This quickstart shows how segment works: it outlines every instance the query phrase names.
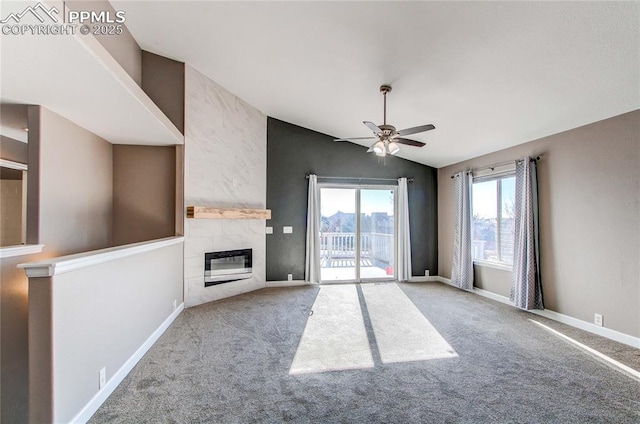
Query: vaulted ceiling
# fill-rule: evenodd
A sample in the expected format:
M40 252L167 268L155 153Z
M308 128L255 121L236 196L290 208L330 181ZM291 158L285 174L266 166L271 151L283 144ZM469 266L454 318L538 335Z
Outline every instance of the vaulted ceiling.
M378 86L391 83L393 90L388 96L388 122L401 129L431 122L437 129L411 137L427 143L426 148L403 147L399 155L417 162L440 167L640 108L640 2L242 2L128 1L112 0L114 8L126 11L126 24L143 49L188 63L269 116L338 137L370 136L363 119L382 124L382 97Z

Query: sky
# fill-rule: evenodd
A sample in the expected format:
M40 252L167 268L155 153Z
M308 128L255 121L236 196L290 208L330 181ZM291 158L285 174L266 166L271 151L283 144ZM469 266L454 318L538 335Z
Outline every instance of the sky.
M355 202L356 189L348 188L321 188L321 210L322 216L331 216L339 211L347 213L355 213L356 201ZM496 204L497 200L496 180L473 184L473 214L486 218L497 218ZM385 212L390 215L394 215L394 204L392 192L388 189L361 189L361 212L369 215L373 212ZM512 205L515 193L515 178L502 179L503 209L503 215L505 215L505 205Z
M473 215L478 215L483 218L497 218L497 210L496 205L497 199L496 180L489 181L473 184ZM511 207L515 198L515 178L502 179L502 194L503 216L506 215L505 207Z
M339 211L347 213L355 213L356 201L356 189L326 188L321 188L321 210L322 216L328 217ZM388 189L361 189L361 212L369 215L373 212L385 212L389 215L394 215L394 201L393 192Z

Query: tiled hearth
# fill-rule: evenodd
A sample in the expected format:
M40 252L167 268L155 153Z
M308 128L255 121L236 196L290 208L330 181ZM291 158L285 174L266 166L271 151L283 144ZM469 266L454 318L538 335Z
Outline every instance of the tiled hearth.
M188 65L186 71L185 128L185 205L210 206L228 208L246 208L265 209L266 200L266 116ZM265 221L250 219L185 219L185 306L192 306L264 287L266 274L265 269ZM203 263L205 252L239 249L253 248L253 278L205 287Z

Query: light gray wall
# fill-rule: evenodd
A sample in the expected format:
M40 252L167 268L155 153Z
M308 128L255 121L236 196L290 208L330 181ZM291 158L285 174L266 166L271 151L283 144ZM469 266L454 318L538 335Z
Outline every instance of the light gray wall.
M185 118L185 64L143 50L142 55L142 88L145 92L180 131L184 134ZM178 235L184 235L184 145L175 146L175 193L174 210L175 224L174 233Z
M0 246L10 246L19 245L24 243L23 236L23 180L0 179L0 215L2 218L0 221ZM17 172L22 175L22 170Z
M28 243L45 243L43 254L13 257L0 260L1 311L1 330L0 337L2 374L0 383L2 387L1 422L27 422L28 359L27 328L28 282L23 270L15 268L17 264L34 261L50 257L107 247L111 245L112 221L112 151L109 143L43 107L30 106L28 111L29 117L29 157L28 200L29 204Z
M28 380L29 375L27 329L28 282L23 270L16 268L19 263L38 260L44 256L39 255L26 255L0 259L0 370L0 388L11 387L11 390L0 390L0 422L18 423L27 422ZM30 176L34 178L34 181L29 180L30 209L32 208L30 227L32 239L37 240L38 230L37 176L38 172L37 154L26 154L22 152L19 156L5 157L5 146L3 137L2 158L19 162L21 158L28 163ZM13 120L11 126L30 126L29 138L38 137L39 115L39 107L31 106L24 109L24 116ZM27 144L15 141L32 151L38 145L37 141ZM3 112L8 109L3 105Z
M231 208L251 208L264 209L266 202L266 144L267 122L266 116L193 68L187 65L186 72L185 171L184 197L186 205ZM265 283L266 255L265 221L252 219L229 220L209 219L186 219L185 224L185 282L187 293L185 306L192 306L264 287ZM253 278L208 287L204 287L204 252L238 249L253 248Z
M39 173L40 197L40 243L45 244L45 252L51 256L57 256L109 247L112 243L112 182L113 178L112 145L103 139L80 127L43 107L40 110L40 169Z
M592 323L595 313L603 314L605 327L636 337L640 335L640 111L635 111L446 167L438 169L439 275L450 278L452 261L454 224L453 217L454 203L452 175L457 171L482 167L527 156L541 156L538 167L540 219L541 268L545 308ZM509 293L511 272L476 267L476 286L505 296Z
M28 151L27 155L28 159L27 196L26 231L26 244L40 244L40 234L40 121L41 107L32 105L28 107L28 124L30 129L28 135Z
M0 367L1 371L0 376L0 423L27 423L28 380L28 282L23 270L15 268L20 263L38 260L42 255L27 255L0 259Z
M507 270L495 268L490 266L482 265L474 265L474 286L506 297L510 297L510 285L512 272ZM450 273L451 269L446 270Z
M156 239L175 235L176 168L176 147L113 145L113 245L120 245Z
M28 129L27 105L19 104L2 103L0 106L0 133L1 135L18 141L23 143L27 143L27 132L23 131L26 126Z
M142 62L141 53L141 49L132 35L126 27L126 9L125 12L125 22L123 25L124 33L117 35L95 35L95 37L137 84L141 85ZM74 1L67 1L66 5L69 10L98 11L110 11L114 17L115 10L109 2L105 0L78 0Z
M22 142L0 134L0 158L8 160L15 162L26 164L28 157L27 149L28 147L27 143Z
M37 278L30 280L29 328L30 362L37 365L31 371L30 422L68 422L99 392L99 370L106 366L107 382L149 337L173 312L174 299L179 306L183 301L182 273L183 269L183 244L179 243L155 250L118 259L48 278Z
M142 87L145 92L181 132L184 133L184 114L185 92L185 64L181 62L175 61L143 50L142 55Z
M44 257L41 253L0 259L0 370L0 387L4 388L11 387L11 390L0 390L0 422L27 422L28 382L28 342L27 338L28 306L28 281L23 271L15 267L20 263L38 260ZM36 106L28 106L29 145L23 144L29 151L28 158L29 176L28 200L31 219L27 242L37 243L38 235L38 176L39 114L40 108Z

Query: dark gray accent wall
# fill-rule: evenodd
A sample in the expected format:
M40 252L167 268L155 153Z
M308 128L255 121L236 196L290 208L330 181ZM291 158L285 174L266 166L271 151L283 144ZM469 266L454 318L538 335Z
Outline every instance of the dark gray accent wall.
M272 219L265 224L274 228L274 233L267 235L267 281L287 280L287 274L293 274L293 280L304 280L306 218L308 181L305 176L311 173L321 176L364 178L393 178L406 177L415 179L409 186L409 201L412 256L412 270L414 276L424 275L424 271L428 269L431 275L437 275L437 169L396 157L388 157L384 164L374 154L366 153L367 148L348 142L333 142L334 137L268 117L267 128L267 208L272 210ZM282 234L282 226L293 226L293 234Z

